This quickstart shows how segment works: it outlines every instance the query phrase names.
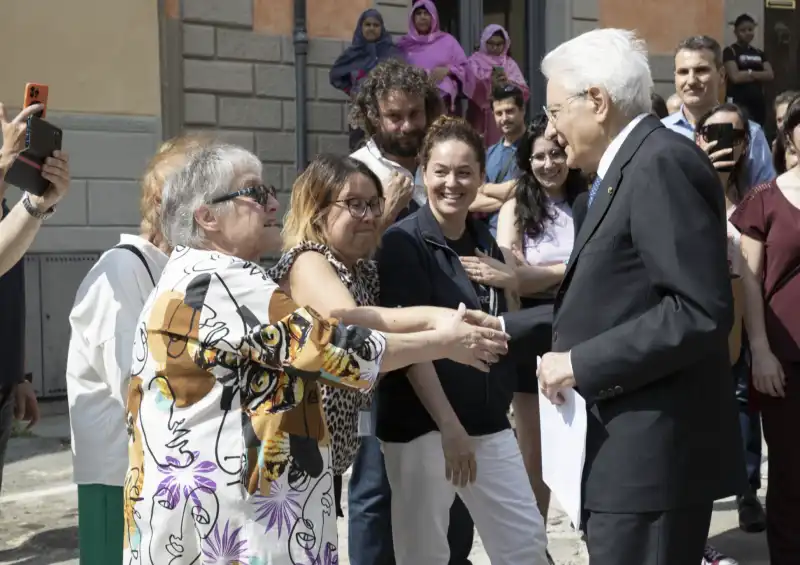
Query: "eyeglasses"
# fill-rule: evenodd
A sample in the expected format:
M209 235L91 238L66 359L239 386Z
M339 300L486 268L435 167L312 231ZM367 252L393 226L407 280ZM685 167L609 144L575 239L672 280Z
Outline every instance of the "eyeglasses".
M246 197L251 199L266 209L270 197L277 199L277 192L274 186L262 184L258 184L245 187L237 191L214 198L208 201L208 204L216 204L228 201L240 197Z
M546 106L542 107L543 111L550 122L555 126L560 112L563 108L568 105L573 101L579 98L585 97L588 94L588 90L584 90L574 95L568 97L565 101L561 107L553 109L549 108Z
M556 149L552 149L545 153L536 153L531 155L530 161L531 163L538 162L545 162L547 157L555 163L560 164L566 162L567 157L565 152L561 150Z
M368 200L361 198L349 198L335 201L336 204L344 205L348 210L353 219L361 220L366 216L367 210L370 210L374 218L378 218L382 216L386 199L380 196L376 196Z

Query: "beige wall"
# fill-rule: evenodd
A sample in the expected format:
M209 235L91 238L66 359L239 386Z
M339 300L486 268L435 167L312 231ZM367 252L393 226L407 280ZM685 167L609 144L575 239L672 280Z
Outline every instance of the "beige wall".
M61 112L143 115L160 115L160 105L157 0L5 0L0 18L0 53L4 54L0 78L0 101L11 106L21 106L26 82L39 82L50 85L49 108Z

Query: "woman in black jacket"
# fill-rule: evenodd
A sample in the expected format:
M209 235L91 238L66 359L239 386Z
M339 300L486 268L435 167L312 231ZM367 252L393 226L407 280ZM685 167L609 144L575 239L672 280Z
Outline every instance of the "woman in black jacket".
M386 376L378 391L377 435L383 443L387 475L392 489L392 526L397 565L447 565L450 556L447 538L449 511L456 494L467 504L493 565L547 564L545 528L507 414L513 395L518 389L518 372L513 357L506 356L485 373L445 361L416 365ZM504 257L487 227L469 216L469 208L485 175L485 155L481 136L461 118L442 117L430 128L423 145L421 161L428 199L427 205L390 228L383 237L379 261L381 305L395 307L418 305L458 307L460 303L496 318L508 311L513 298L513 270L507 270L508 280L497 284L472 283L460 259L480 253L502 263Z

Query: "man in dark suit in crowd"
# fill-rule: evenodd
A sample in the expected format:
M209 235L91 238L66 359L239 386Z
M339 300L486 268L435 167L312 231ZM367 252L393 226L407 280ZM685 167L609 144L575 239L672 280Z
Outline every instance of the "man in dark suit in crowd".
M542 72L547 78L548 134L565 148L569 166L598 175L587 198L586 211L554 308L553 351L544 356L538 370L541 393L558 403L561 390L574 386L585 399L589 410L583 500L583 523L592 565L700 564L715 500L734 494L745 484L735 401L732 393L727 341L733 315L727 260L723 191L711 162L692 142L671 132L649 114L652 83L645 44L626 30L604 29L591 31L559 46L542 61ZM505 316L505 326L513 338L524 312Z

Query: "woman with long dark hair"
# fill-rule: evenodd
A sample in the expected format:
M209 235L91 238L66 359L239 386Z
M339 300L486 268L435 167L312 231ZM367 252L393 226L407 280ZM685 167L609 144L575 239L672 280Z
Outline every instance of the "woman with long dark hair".
M746 343L743 348L744 290L747 278L752 276L747 269L741 249L741 234L729 220L727 224L728 242L728 258L734 302L734 324L729 336L729 346L731 354L732 379L735 383L739 409L749 489L737 497L740 527L746 531L757 532L765 528L765 514L756 493L760 487L761 467L761 430L759 413L752 411L749 405L749 353ZM727 216L731 216L750 188L747 153L750 139L747 111L735 103L725 103L714 107L701 117L696 124L696 142L709 156L717 171L724 190ZM736 564L733 559L724 555L708 543L704 551L705 562L723 565ZM731 147L719 147L719 127L733 127L731 137L733 142Z

